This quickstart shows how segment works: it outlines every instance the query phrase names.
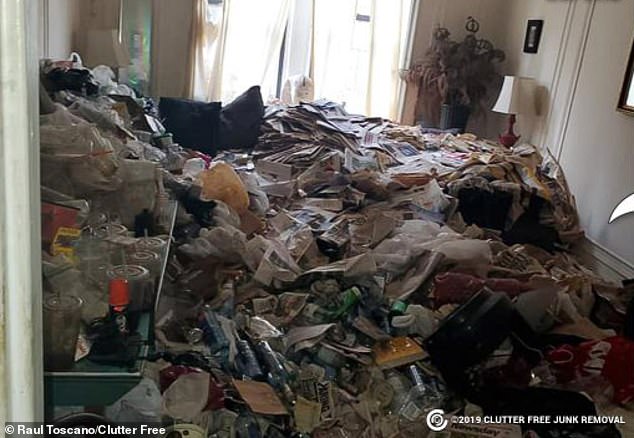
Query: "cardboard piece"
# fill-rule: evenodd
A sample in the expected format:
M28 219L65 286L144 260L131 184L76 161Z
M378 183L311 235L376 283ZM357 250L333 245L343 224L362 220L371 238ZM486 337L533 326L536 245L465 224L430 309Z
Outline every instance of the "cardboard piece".
M288 415L288 411L279 398L273 387L266 383L253 381L245 381L233 379L233 383L240 395L254 413L265 415Z

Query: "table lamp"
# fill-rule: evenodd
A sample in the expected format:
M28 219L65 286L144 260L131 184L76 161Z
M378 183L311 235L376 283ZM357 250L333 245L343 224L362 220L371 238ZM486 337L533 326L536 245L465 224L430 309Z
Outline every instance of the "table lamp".
M493 111L505 114L509 114L509 119L507 132L499 136L499 142L506 147L512 147L520 137L515 135L513 128L516 121L516 115L521 114L527 115L535 113L535 96L536 84L534 80L535 79L506 75L498 99L493 109Z

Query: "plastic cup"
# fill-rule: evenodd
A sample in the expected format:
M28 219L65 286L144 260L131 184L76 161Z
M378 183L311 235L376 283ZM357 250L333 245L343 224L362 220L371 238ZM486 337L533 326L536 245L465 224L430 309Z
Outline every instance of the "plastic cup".
M79 333L81 321L81 310L83 303L81 298L74 296L50 296L45 299L43 307L44 339L44 358L45 368L49 371L67 371L73 367L75 355L76 345Z

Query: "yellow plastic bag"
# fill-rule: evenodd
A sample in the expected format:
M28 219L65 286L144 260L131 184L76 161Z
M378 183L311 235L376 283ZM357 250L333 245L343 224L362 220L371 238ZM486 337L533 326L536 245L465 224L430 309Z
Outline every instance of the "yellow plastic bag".
M201 172L198 177L198 181L201 186L201 198L204 200L218 200L223 202L236 211L240 215L247 211L249 206L249 197L246 189L242 181L235 171L232 166L224 162L216 162L207 170Z

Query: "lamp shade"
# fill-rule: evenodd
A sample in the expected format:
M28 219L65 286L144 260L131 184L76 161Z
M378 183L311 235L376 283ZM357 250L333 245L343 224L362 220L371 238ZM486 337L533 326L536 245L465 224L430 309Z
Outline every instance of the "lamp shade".
M535 113L535 100L536 84L534 79L514 76L505 76L503 85L493 111L506 114L531 114Z
M85 51L82 55L83 60L86 65L92 67L100 65L106 65L112 67L125 67L131 64L129 53L126 46L119 41L118 35L118 31L114 29L109 29L105 30L90 30L87 34L85 45Z

